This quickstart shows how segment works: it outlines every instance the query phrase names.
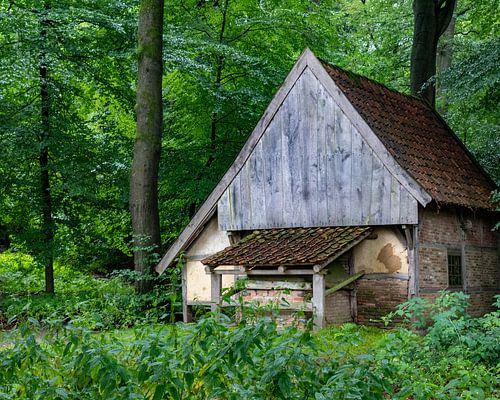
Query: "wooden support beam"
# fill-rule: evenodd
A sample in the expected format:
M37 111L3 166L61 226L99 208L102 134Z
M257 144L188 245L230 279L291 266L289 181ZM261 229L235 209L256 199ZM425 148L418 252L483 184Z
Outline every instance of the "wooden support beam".
M220 306L221 297L222 279L222 275L213 273L211 275L211 309L212 311L216 311L218 307L219 306Z
M408 273L409 277L408 292L408 298L411 299L411 298L419 295L419 250L418 229L418 225L414 225L411 227L406 227L405 234L410 236L411 240L411 246L412 247L408 246L408 253L409 269Z
M257 280L253 279L246 282L246 289L268 290L283 289L312 291L312 286L311 282L298 281L280 280Z
M331 295L344 287L355 281L364 275L364 270L360 272L355 274L351 276L345 280L339 283L335 286L325 291L325 296Z
M242 274L246 273L246 267L242 266L227 266L223 265L225 266L219 266L213 269L213 273L220 274Z
M247 276L248 275L281 275L285 276L296 275L311 275L314 273L312 269L287 269L287 270L283 272L279 272L279 270L277 269L259 269L261 270L254 269L250 269L246 271Z
M313 300L312 298L314 317L314 326L316 330L323 328L325 324L325 276L322 274L314 274L313 277Z
M280 265L278 268L278 272L283 273L287 270L287 266L283 265Z
M192 318L191 309L188 304L187 301L187 269L185 264L182 268L181 274L182 296L182 306L183 318L183 322L187 323L192 322Z
M413 250L414 248L414 242L413 240L410 226L406 225L402 225L403 230L404 230L407 246L407 247L409 250Z

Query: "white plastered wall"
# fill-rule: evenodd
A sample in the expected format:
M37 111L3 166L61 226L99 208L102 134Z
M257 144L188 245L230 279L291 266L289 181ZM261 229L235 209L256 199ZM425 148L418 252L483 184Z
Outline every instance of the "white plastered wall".
M216 213L205 226L201 232L188 248L185 254L186 282L186 286L187 300L188 304L210 302L211 298L211 280L210 275L205 272L205 265L201 263L202 259L222 250L231 245L226 231L219 231ZM223 275L222 280L222 288L229 287L233 284L235 279L234 275Z
M408 254L406 244L402 236L396 232L394 228L388 227L378 227L373 231L377 238L373 240L365 239L353 249L354 255L354 268L356 273L364 270L365 273L393 273L408 274Z

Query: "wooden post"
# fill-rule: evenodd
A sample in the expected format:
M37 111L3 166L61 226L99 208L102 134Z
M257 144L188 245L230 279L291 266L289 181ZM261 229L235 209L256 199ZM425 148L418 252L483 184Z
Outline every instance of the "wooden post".
M222 275L218 274L213 271L211 273L211 311L216 311L218 306L220 306L221 295L222 281Z
M325 307L325 279L324 274L318 273L313 274L313 300L314 324L316 330L320 329L324 327L325 315L324 317Z
M192 322L192 315L191 310L187 303L187 268L185 264L184 266L183 264L181 273L182 281L182 304L183 318L183 322L186 323Z
M409 265L408 272L409 279L408 280L408 299L410 299L416 295L416 272L415 257L414 234L414 229L407 225L402 225L405 234L406 242L406 246L408 254L408 261Z
M420 296L420 271L419 267L420 259L420 254L419 248L420 250L419 237L419 225L414 225L413 228L413 245L414 267L414 275L413 279L414 287L414 296ZM419 224L421 223L422 219L421 212L419 212Z

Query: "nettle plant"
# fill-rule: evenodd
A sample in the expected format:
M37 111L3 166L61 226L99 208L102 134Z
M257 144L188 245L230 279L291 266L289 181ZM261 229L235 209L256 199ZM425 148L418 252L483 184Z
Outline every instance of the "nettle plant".
M439 351L446 351L449 355L466 357L475 362L482 361L494 366L500 359L500 295L495 296L494 306L496 310L479 318L473 318L467 312L469 305L469 296L462 292L455 292L441 291L439 295L434 302L430 302L425 299L418 297L412 299L402 304L385 318L386 323L390 322L394 317L402 318L403 325L415 330L425 332L424 343L432 349Z

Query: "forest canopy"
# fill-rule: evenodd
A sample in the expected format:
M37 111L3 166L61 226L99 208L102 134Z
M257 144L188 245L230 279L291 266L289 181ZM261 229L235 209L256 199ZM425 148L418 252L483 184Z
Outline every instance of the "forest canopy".
M137 67L137 21L139 9L137 1L0 0L0 245L32 254L41 266L52 260L78 268L102 272L130 265L132 235L129 208L129 179L135 131L135 98ZM166 0L163 29L163 125L159 183L159 199L162 245L167 248L231 163L294 62L306 46L323 60L366 76L402 92L410 93L410 54L412 45L413 15L411 0L330 0L326 1L294 0L276 1L232 0ZM500 182L499 85L500 81L499 4L495 1L458 0L452 24L438 43L438 70L434 78L437 89L437 109L496 182ZM43 198L50 192L50 202Z

